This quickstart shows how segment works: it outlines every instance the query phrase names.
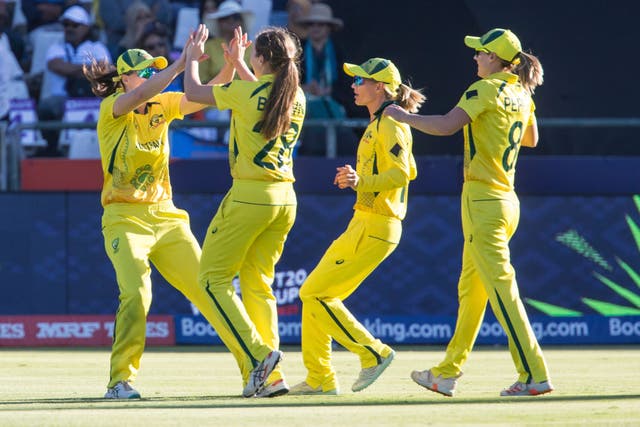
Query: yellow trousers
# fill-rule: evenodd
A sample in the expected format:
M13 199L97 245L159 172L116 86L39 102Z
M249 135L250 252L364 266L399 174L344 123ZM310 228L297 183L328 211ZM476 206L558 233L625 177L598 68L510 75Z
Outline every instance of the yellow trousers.
M333 338L344 347L359 356L362 368L375 366L391 353L392 349L374 337L349 311L342 302L353 293L371 272L396 248L402 233L401 221L396 219L375 214L356 211L345 232L332 243L316 267L307 278L300 290L300 297L303 303L302 316L302 351L304 364L308 371L306 382L313 388L321 386L325 391L338 388L335 371L331 363L331 343Z
M519 221L520 212L519 201L515 193L499 191L477 182L466 182L463 188L461 206L464 241L462 269L458 284L459 308L455 332L447 348L445 358L440 364L432 369L433 374L449 378L460 374L479 332L488 300L497 319L507 333L509 348L521 382L531 381L540 382L549 379L547 366L519 295L514 269L510 261L509 241L515 232Z
M145 347L146 329L146 319L152 300L152 290L150 261L167 281L192 301L202 300L203 294L198 284L197 277L201 252L198 243L190 230L188 213L176 208L170 200L155 204L141 204L119 203L106 205L102 219L103 231L106 252L114 267L119 289L119 306L114 327L112 351L110 365L110 378L108 387L112 387L121 380L134 381L140 366L140 361Z
M295 193L291 183L234 180L232 187L224 198L208 228L204 243L199 276L199 281L207 296L208 301L204 310L199 307L236 359L245 384L251 371L271 350L279 347L277 304L271 286L275 276L275 265L280 257L288 234L295 221L297 203ZM242 301L236 294L231 280L239 273ZM268 377L267 384L283 377L279 367Z

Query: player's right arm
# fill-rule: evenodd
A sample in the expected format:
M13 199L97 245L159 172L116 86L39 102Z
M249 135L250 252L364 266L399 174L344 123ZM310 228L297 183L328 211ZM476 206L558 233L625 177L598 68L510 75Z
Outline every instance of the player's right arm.
M126 114L134 110L145 103L153 97L161 92L181 73L184 68L184 62L178 60L147 80L135 89L126 92L117 98L113 106L113 116L118 117Z
M442 136L452 135L458 131L465 125L471 122L470 118L464 110L456 106L445 115L425 115L413 114L408 112L397 105L391 105L384 109L384 114L400 122L405 123L414 128L420 131L431 135Z

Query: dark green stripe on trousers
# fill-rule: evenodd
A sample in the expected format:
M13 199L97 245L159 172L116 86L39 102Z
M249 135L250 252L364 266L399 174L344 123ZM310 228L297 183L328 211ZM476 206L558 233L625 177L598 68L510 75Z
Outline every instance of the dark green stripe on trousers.
M247 355L249 357L254 368L260 363L255 359L242 339L240 335L233 325L231 321L216 298L210 290L210 285L208 281L207 282L206 291L216 306L219 311L226 322L229 328L237 340L243 350Z
M528 375L527 384L532 380L532 375L531 370L524 354L524 352L516 334L515 330L509 317L505 307L496 289L495 291L496 296L503 316L506 324L509 330L511 336L513 340L523 364L523 366Z
M330 308L323 300L317 299L327 312L334 321L338 326L353 343L359 344L347 330ZM370 346L364 345L363 347L370 351L376 358L378 364L382 363L382 357L374 350Z

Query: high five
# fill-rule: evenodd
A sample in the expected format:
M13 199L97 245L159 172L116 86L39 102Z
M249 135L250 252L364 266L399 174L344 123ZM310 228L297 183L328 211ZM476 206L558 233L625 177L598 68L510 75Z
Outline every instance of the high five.
M187 53L185 77L185 91L190 101L215 106L221 110L230 109L232 113L229 148L229 160L233 183L209 226L203 246L199 280L216 308L214 318L208 320L214 325L222 340L235 356L245 383L244 396L271 397L287 393L289 388L280 369L276 367L280 359L276 300L271 289L275 274L275 266L281 255L286 238L295 221L297 204L293 184L292 153L302 127L305 111L305 97L299 86L298 60L301 50L297 38L282 28L267 28L257 35L250 58L253 74L243 60L245 50L250 43L239 27L225 52L225 56L243 80L235 80L223 85L203 85L198 78L198 59L202 54L209 30L201 24ZM236 273L240 276L241 301L235 293L232 282Z

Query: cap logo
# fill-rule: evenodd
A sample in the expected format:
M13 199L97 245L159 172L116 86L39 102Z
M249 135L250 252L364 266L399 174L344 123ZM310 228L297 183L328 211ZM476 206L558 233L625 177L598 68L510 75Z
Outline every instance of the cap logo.
M377 73L381 71L386 68L389 64L389 60L384 59L380 61L378 61L374 66L373 61L368 61L366 65L366 69L367 68L373 64L372 69L368 70L366 70L368 74L372 75Z
M485 45L493 41L498 38L504 34L504 30L500 29L501 30L496 30L489 33L482 37L480 41L481 41L482 45Z

